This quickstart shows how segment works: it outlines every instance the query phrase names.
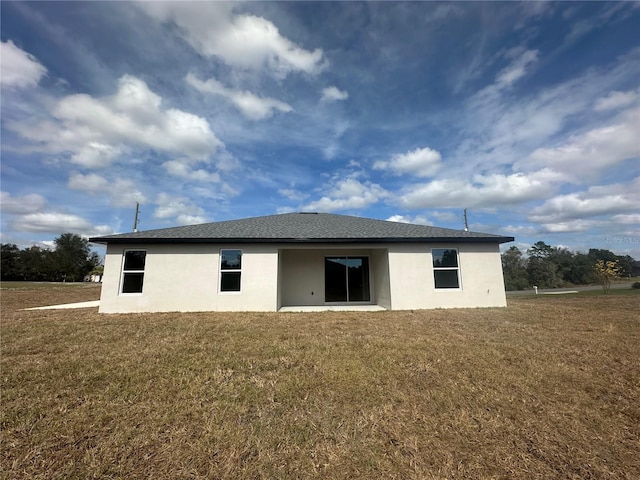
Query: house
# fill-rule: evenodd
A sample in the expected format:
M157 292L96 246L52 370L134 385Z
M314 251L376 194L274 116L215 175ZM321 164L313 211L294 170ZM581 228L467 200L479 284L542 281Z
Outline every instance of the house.
M506 307L499 244L515 240L511 237L323 213L288 213L282 214L89 238L91 242L107 245L100 309L104 313L180 311L276 311L334 307L342 309L387 309L392 310L467 307Z

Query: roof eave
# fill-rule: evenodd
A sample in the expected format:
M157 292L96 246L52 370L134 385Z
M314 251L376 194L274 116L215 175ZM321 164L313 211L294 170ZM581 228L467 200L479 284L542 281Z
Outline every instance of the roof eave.
M371 238L248 238L156 238L134 237L90 237L88 242L100 244L167 244L172 243L179 244L192 243L196 244L203 243L233 244L262 243L307 244L348 243L370 244L375 243L443 243L447 242L454 243L496 243L500 244L514 241L514 237L501 236L481 237L395 237Z

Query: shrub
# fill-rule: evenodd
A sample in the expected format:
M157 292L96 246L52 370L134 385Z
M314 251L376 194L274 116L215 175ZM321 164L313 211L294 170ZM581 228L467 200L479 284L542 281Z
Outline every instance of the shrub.
M632 288L635 289L640 289L640 282L635 282L632 284Z

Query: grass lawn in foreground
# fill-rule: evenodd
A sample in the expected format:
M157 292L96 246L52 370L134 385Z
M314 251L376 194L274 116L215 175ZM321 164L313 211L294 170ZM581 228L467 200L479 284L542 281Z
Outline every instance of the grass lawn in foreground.
M18 311L37 302L20 290L2 290L1 478L395 478L399 479L516 478L640 478L640 322L638 318L640 295L509 297L509 308L358 313L342 312L291 314L263 313L222 313L99 315L97 309ZM100 291L94 287L69 300L67 290L49 290L49 303L95 300Z

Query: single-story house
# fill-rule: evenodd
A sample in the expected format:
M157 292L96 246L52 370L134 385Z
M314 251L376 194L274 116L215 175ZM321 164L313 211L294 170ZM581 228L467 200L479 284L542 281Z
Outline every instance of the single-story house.
M274 215L188 226L143 231L90 238L91 242L107 245L100 305L100 313L183 311L272 311L321 307L358 308L375 308L394 310L463 307L503 307L506 303L499 244L515 240L511 237L333 214L304 212Z

